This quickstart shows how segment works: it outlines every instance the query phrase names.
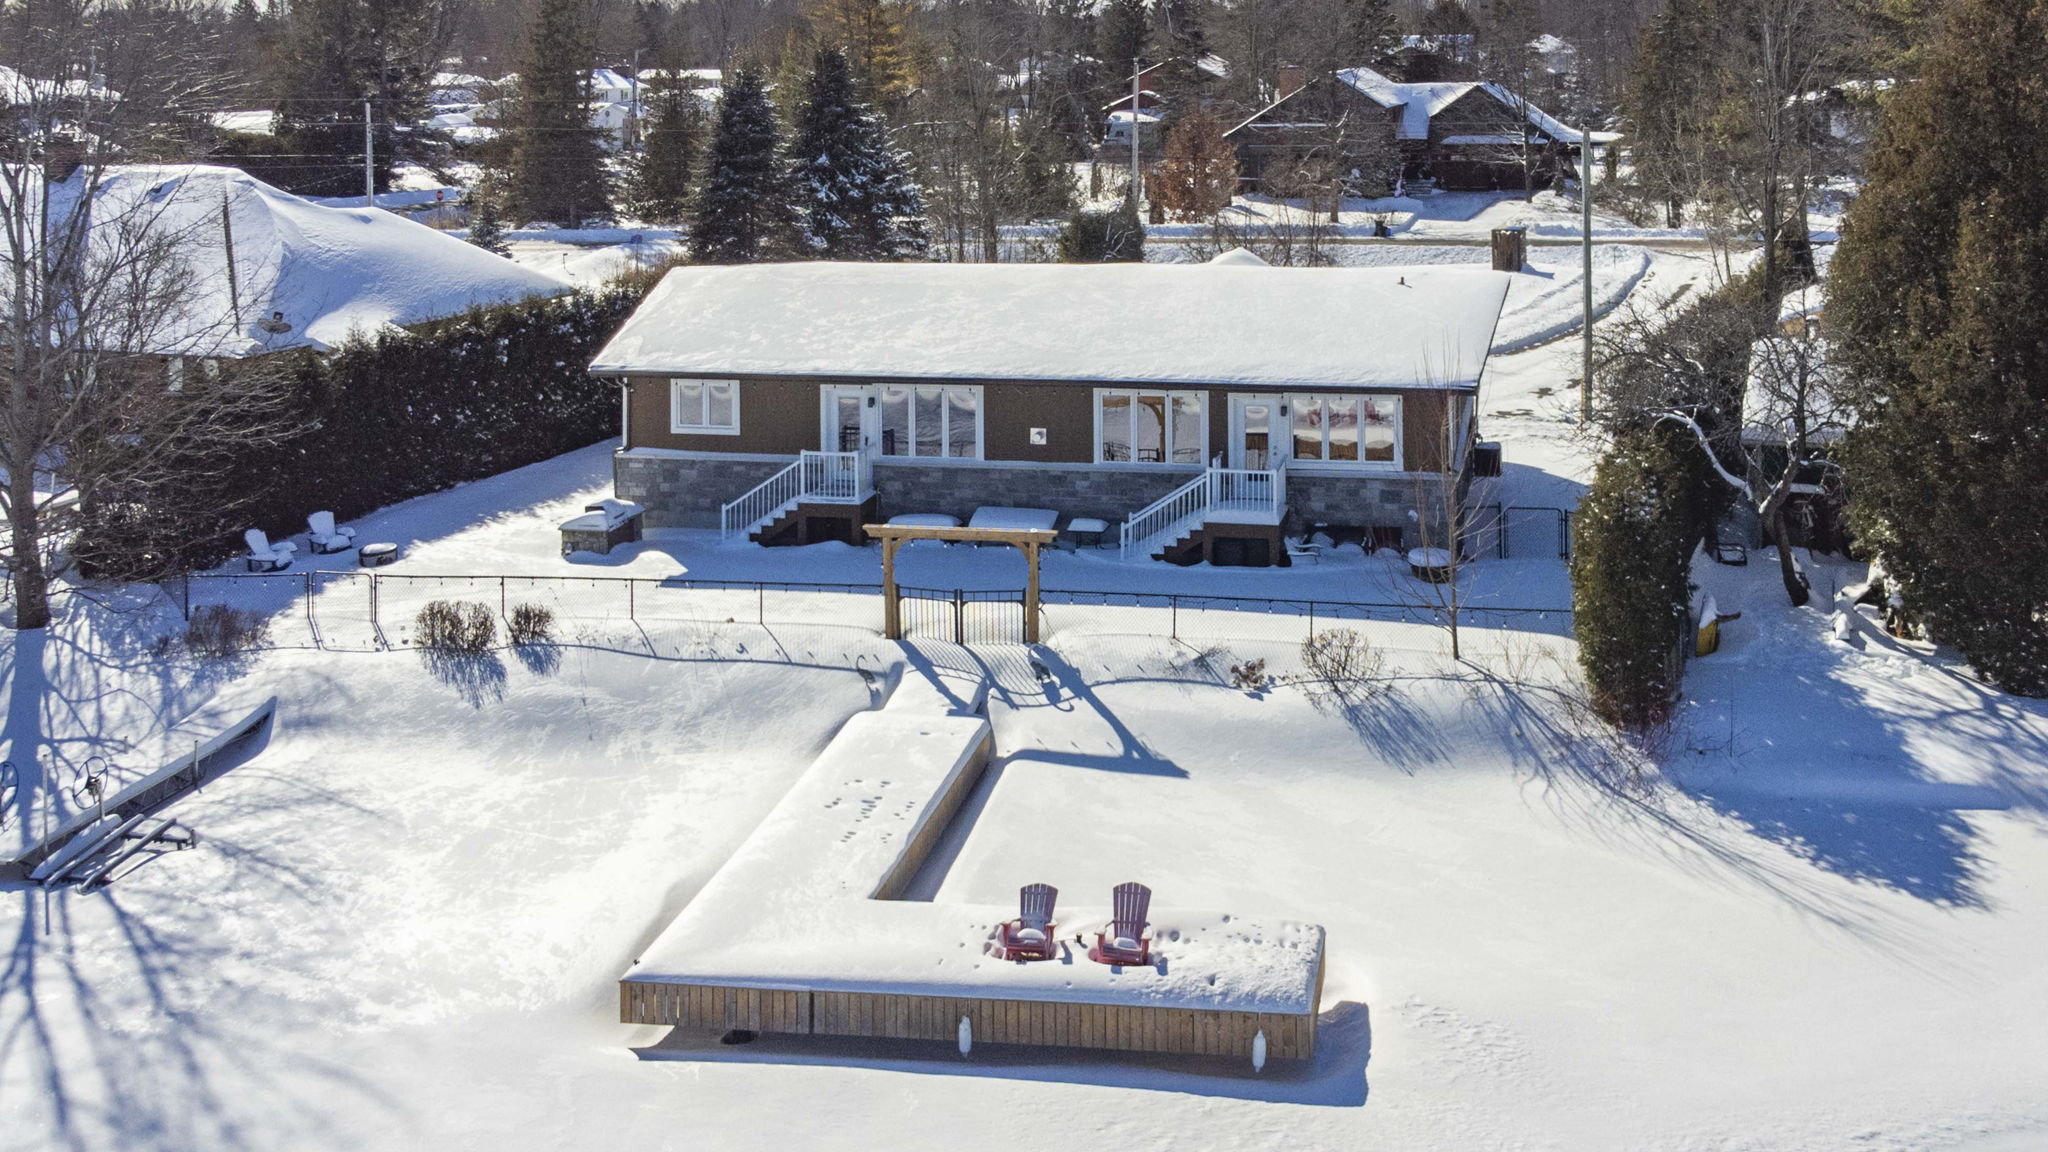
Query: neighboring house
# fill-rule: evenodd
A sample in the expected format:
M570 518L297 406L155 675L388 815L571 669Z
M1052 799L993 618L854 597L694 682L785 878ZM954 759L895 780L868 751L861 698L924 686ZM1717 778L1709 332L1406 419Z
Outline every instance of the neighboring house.
M101 169L97 182L88 186L87 170L68 161L47 173L53 217L87 211L94 246L103 251L131 250L142 236L164 244L182 269L182 295L150 328L146 346L121 350L162 360L169 384L179 387L194 368L211 372L210 360L236 359L295 348L329 349L353 334L418 324L479 307L567 293L568 284L381 209L322 206L274 188L235 168L195 165L115 165Z
M942 513L966 519L980 506L1029 506L1126 525L1136 554L1242 563L1284 562L1280 533L1320 524L1371 531L1384 542L1442 529L1444 492L1461 488L1474 435L1474 400L1509 278L1477 267L1278 269L1234 260L1206 265L800 264L678 268L669 273L595 359L590 371L621 384L624 428L614 472L618 496L645 505L651 527L716 527L768 543L863 539L858 525L903 513Z
M1346 134L1370 132L1392 142L1399 154L1404 181L1433 180L1437 187L1458 190L1521 188L1524 182L1524 142L1526 138L1534 187L1547 187L1575 164L1582 133L1496 84L1473 81L1401 83L1362 66L1304 80L1283 73L1278 99L1225 134L1237 149L1241 179L1257 181L1274 165L1294 161L1327 146L1340 122ZM1594 131L1590 136L1595 146L1617 142L1617 133Z
M1157 91L1145 86L1156 81L1165 62L1147 65L1137 73L1138 90L1134 95L1130 90L1131 76L1126 73L1118 89L1120 94L1100 109L1103 119L1103 147L1109 159L1121 159L1120 149L1127 154L1134 128L1140 133L1140 145L1147 163L1157 159L1163 146L1164 124L1170 116L1169 102ZM1196 69L1213 81L1227 80L1230 75L1229 62L1212 53L1196 60Z

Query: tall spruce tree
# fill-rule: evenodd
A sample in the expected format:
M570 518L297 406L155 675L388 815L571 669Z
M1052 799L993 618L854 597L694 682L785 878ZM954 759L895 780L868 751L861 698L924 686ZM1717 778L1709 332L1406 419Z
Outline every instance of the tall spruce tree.
M521 61L518 85L508 117L507 131L511 150L510 196L526 218L549 220L574 228L587 219L611 214L610 178L599 130L591 127L588 111L590 70L595 60L594 22L588 0L540 0Z
M424 117L430 77L450 34L445 6L437 0L300 0L289 8L274 61L278 154L291 158L276 171L289 175L291 190L312 195L348 195L362 192L364 101L369 101L374 148L374 177L377 190L388 190L393 165L414 137L399 130Z
M695 96L672 73L658 80L640 153L631 161L627 195L628 208L643 221L664 225L679 223L687 216L693 171L702 147L704 120Z
M854 75L846 52L829 46L817 51L799 112L790 154L803 239L811 252L826 259L895 260L921 256L928 247L922 192L907 173L907 158L891 146L877 114L857 97Z
M795 221L780 153L780 136L775 111L767 97L761 74L750 66L735 71L720 100L703 176L690 216L690 254L695 262L718 264L745 263L787 255L793 247Z
M1899 89L1888 108L1863 191L1851 209L1831 274L1827 326L1855 384L1858 421L1847 450L1853 521L1935 638L1955 646L1984 677L2010 691L2048 696L2048 501L2048 356L2048 152L2048 104L2022 94L2048 92L2048 8L2009 0L1955 0L1919 82Z
M1208 75L1198 64L1209 52L1202 14L1196 0L1159 0L1152 9L1151 58L1160 62L1154 87L1171 103L1185 108L1200 101L1208 87Z
M1097 17L1097 48L1108 87L1112 95L1127 93L1135 61L1145 54L1149 33L1146 0L1107 0Z

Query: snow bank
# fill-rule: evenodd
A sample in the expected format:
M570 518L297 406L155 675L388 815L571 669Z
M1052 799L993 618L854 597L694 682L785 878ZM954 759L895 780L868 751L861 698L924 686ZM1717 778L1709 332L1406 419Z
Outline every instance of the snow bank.
M733 267L688 267L672 270L594 360L593 373L749 373L863 377L1121 381L1259 386L1342 385L1402 387L1471 387L1478 380L1508 285L1506 275L1475 268L1265 268L1236 266L808 263Z

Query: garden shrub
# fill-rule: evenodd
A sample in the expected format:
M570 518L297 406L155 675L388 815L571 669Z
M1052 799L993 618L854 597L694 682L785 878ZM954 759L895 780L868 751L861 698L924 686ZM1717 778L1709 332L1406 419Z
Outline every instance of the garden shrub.
M445 656L482 654L492 648L496 640L496 621L488 606L474 602L437 600L425 605L415 618L415 645L424 651Z
M512 645L527 646L546 644L553 641L555 618L551 609L543 605L531 603L520 603L512 607L508 620L508 635Z
M269 618L262 613L223 605L207 605L195 610L187 624L182 640L185 651L201 657L215 659L229 658L265 646L269 638Z

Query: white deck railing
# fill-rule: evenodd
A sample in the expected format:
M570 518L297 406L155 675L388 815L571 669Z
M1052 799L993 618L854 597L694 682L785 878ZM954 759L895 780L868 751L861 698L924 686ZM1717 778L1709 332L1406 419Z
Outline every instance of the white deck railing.
M1212 519L1225 518L1244 523L1278 523L1286 510L1285 469L1281 468L1258 470L1211 468L1126 519L1120 530L1121 557L1126 560L1136 557L1149 558L1162 544L1169 544Z
M864 452L824 452L807 450L800 453L799 459L734 501L721 506L721 538L728 538L737 533L746 533L802 500L824 503L859 503L871 493L871 463Z

